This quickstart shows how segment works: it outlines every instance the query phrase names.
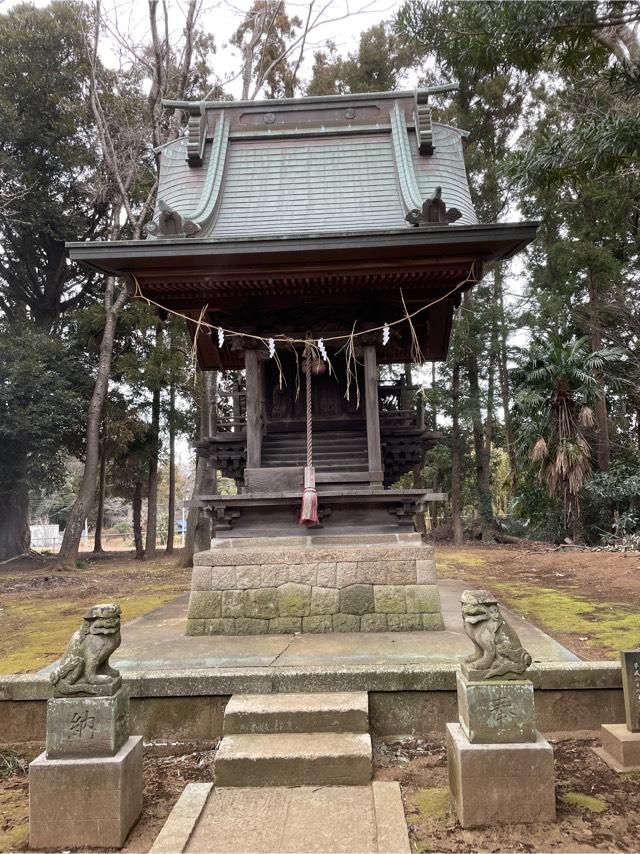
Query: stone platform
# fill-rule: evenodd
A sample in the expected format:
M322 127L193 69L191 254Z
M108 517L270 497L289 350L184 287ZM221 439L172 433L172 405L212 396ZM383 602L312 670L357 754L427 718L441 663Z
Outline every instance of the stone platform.
M195 554L186 630L188 635L248 635L345 632L429 631L444 629L432 547L423 543L419 535L407 533L360 536L308 536L214 540L212 549Z

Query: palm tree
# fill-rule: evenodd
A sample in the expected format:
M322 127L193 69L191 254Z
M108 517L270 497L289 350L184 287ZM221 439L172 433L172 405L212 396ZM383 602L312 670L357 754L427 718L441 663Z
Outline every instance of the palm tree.
M625 352L618 348L605 348L590 353L587 337L567 341L557 336L550 336L533 342L520 369L515 372L515 402L520 415L520 435L523 450L533 464L539 466L539 477L545 484L550 495L563 501L565 526L575 540L579 527L580 511L579 495L592 470L589 437L595 426L593 406L602 394L596 376L612 363L620 360Z

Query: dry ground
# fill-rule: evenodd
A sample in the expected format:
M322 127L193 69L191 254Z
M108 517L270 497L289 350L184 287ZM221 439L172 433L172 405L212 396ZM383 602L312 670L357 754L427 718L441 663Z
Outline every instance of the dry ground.
M638 851L640 847L640 773L619 775L609 769L589 749L596 741L572 740L554 741L558 822L533 825L514 825L502 828L462 830L452 810L447 787L446 752L443 739L439 736L426 739L384 739L375 743L375 779L400 781L413 852L511 852L520 851L557 852ZM186 783L213 781L213 752L207 751L169 757L146 755L144 767L145 788L144 813L130 835L124 850L130 852L147 852ZM37 749L35 745L31 751L12 755L13 772L2 780L2 752L0 748L0 850L25 850L28 837L28 791L26 765Z
M384 739L375 745L375 778L400 782L412 849L416 852L582 852L611 851L634 852L640 850L640 772L622 775L610 770L590 749L597 741L553 740L556 787L557 822L463 830L458 823L449 798L445 744L442 737L427 739Z

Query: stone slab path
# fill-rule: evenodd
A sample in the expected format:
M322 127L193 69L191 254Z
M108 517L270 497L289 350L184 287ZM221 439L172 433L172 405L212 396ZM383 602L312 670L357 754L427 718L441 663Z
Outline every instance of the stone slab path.
M185 633L188 593L144 616L125 625L122 632L122 645L112 659L112 664L122 670L161 670L210 668L338 666L401 664L454 664L471 651L471 643L464 634L460 614L460 595L466 584L456 580L439 580L445 627L445 631L393 633L312 634L243 636L187 637ZM528 621L504 608L523 644L538 662L564 662L579 661L578 657Z
M177 851L246 854L382 854L409 854L410 847L398 783L376 782L365 786L234 788L207 789L208 797L201 808L203 790L190 791L192 784L187 787L151 850L153 854L166 854Z

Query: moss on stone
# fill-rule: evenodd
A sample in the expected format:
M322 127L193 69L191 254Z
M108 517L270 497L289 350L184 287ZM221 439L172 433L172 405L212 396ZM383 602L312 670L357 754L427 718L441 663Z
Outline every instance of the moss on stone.
M610 805L602 798L588 795L576 792L568 792L560 796L560 800L566 804L579 810L596 813L601 813L607 810Z
M301 617L310 615L311 605L311 586L309 585L290 582L282 585L277 588L277 612L270 616L277 617Z

